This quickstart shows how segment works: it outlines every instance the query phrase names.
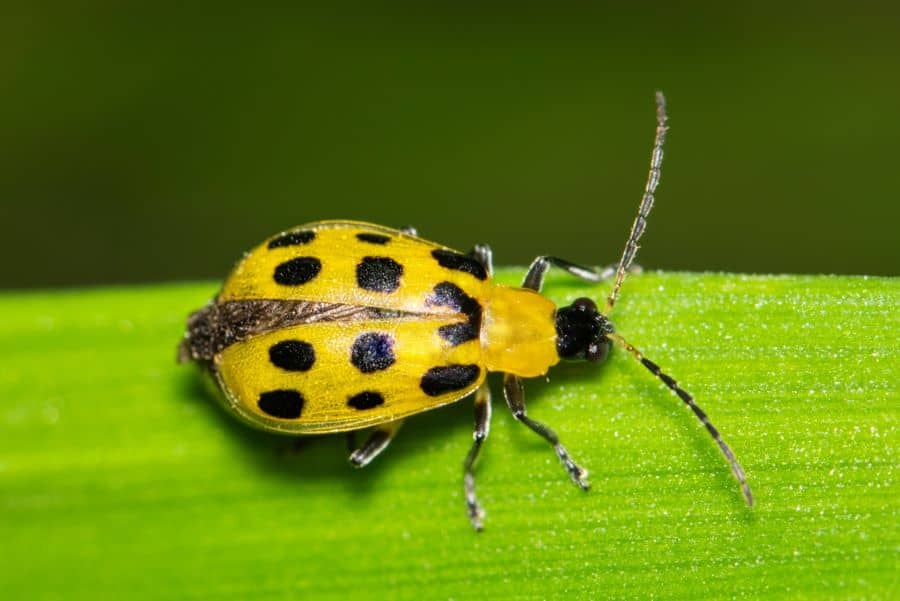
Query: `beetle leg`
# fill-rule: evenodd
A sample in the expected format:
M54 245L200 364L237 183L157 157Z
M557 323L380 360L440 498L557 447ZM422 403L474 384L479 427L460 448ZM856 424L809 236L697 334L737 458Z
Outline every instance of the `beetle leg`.
M597 283L610 278L616 273L616 266L612 265L601 269L580 266L559 258L550 256L539 256L532 261L521 287L540 291L543 284L545 275L551 266L556 266L579 278L592 283Z
M362 446L357 448L350 453L349 460L352 465L357 468L361 468L367 465L387 447L399 429L402 424L402 420L397 420L376 427ZM354 439L348 438L348 442Z
M584 490L589 490L587 479L588 472L574 462L554 431L547 426L526 416L526 408L521 380L517 375L505 373L503 381L506 401L514 417L550 443L554 448L558 457L575 483Z
M468 254L480 262L489 276L491 276L493 271L492 254L491 248L485 244L477 244Z
M491 413L491 399L489 387L485 382L476 390L474 402L475 424L473 435L473 443L463 463L465 496L468 515L473 528L477 531L481 531L483 527L484 510L478 502L475 493L474 466L480 455L481 448L489 433Z

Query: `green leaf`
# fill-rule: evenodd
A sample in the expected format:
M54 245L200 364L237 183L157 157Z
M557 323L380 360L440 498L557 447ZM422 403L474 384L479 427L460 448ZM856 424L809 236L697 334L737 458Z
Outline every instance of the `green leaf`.
M606 365L566 364L525 385L530 415L554 427L576 459L591 470L592 490L586 494L572 485L549 447L511 418L494 383L494 421L477 474L479 495L488 512L485 532L473 533L465 516L460 463L471 444L472 412L470 400L408 420L392 447L364 471L347 465L344 437L283 438L247 428L222 411L193 367L175 365L175 351L187 313L209 299L217 285L207 284L0 294L0 590L4 599L363 598L367 599L634 598L897 598L900 543L895 475L898 404L900 280L857 277L785 277L649 273L629 278L613 318L620 332L692 392L744 465L758 504L749 510L717 449L690 411L626 353L615 351ZM601 299L609 286L588 286L555 274L545 291L559 303L583 295ZM500 280L515 283L522 272L502 271Z

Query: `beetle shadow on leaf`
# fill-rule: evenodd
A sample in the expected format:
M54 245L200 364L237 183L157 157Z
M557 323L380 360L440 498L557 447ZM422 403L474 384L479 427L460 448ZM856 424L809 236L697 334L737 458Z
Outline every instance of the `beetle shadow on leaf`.
M367 494L378 489L379 481L387 470L403 469L402 464L419 460L416 455L424 447L434 447L436 439L459 438L460 430L465 431L464 440L471 441L471 401L466 399L454 404L408 418L387 449L363 469L353 468L347 459L350 453L346 433L298 436L287 436L258 430L229 415L217 397L220 393L206 373L196 369L178 376L179 397L195 404L241 448L242 456L253 465L255 470L267 477L295 482L324 479L340 482L354 494ZM371 430L355 431L356 443L362 445ZM460 463L468 447L466 442L460 445Z
M309 436L305 437L280 435L256 429L229 414L220 401L219 397L220 393L208 375L198 369L180 378L182 397L197 405L217 427L228 433L228 439L237 441L247 459L257 465L260 471L271 475L289 477L317 477L336 472L339 461L327 462L327 455L318 443L322 442L326 437Z

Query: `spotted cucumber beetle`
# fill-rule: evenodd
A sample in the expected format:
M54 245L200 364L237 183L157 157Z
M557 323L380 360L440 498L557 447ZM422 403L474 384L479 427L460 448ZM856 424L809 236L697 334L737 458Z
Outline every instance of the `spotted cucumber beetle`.
M291 434L337 433L373 428L367 440L350 454L351 465L363 468L388 446L404 418L474 395L475 417L474 441L464 461L464 494L469 518L475 530L481 530L484 512L476 498L473 468L488 435L491 411L490 392L485 380L487 372L502 372L505 400L515 418L551 444L574 483L587 491L587 472L574 461L553 429L528 417L521 378L541 376L562 359L603 360L616 343L671 389L697 416L724 454L748 504L754 501L742 467L701 408L686 391L618 333L608 319L638 249L660 176L667 122L664 96L657 92L657 125L648 178L641 203L618 265L601 270L579 266L549 255L535 258L519 289L493 283L491 250L481 244L466 255L418 237L414 228L398 230L355 221L323 221L300 226L272 237L248 253L231 272L216 299L190 316L179 352L180 361L194 360L210 370L224 394L226 408L249 424L265 430ZM593 284L615 277L602 313L592 299L580 298L560 309L540 293L546 273L552 265Z

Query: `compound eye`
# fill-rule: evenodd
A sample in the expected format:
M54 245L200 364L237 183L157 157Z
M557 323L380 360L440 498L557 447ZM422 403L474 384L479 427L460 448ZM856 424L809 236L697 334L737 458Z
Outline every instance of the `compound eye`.
M604 338L597 343L594 343L588 346L586 353L586 359L594 363L599 363L605 360L609 353L611 345L610 341Z
M572 305L575 309L586 312L593 313L597 313L597 307L596 303L592 300L588 298L583 297L575 300Z

